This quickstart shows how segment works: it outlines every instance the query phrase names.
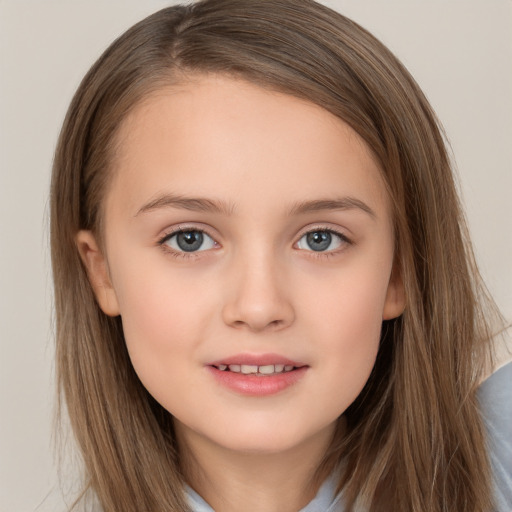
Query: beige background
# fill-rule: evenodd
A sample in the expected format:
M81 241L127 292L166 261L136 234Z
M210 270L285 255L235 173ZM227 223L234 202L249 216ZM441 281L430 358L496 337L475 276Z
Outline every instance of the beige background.
M59 512L65 510L65 501L60 490L51 447L51 420L54 394L52 380L51 286L47 245L47 194L53 149L66 108L81 77L110 41L141 17L170 3L159 0L0 0L0 512L46 511ZM512 188L512 0L330 0L325 3L352 17L378 36L404 61L425 91L446 128L461 175L461 184L477 254L485 279L507 318L512 319L512 210L510 197ZM67 473L63 482L72 481Z

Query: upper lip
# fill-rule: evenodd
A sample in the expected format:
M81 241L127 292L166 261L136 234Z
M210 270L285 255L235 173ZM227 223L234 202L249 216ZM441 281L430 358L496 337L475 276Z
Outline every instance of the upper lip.
M278 354L273 354L271 353L265 354L243 353L230 356L208 363L208 366L231 365L237 364L240 365L252 365L257 366L278 365L280 364L290 366L299 367L308 366L301 362L293 360Z

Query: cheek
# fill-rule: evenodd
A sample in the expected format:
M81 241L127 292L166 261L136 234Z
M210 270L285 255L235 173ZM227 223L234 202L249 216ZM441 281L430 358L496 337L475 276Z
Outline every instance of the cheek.
M374 365L379 346L382 323L382 315L387 289L387 271L381 272L378 267L370 267L352 268L350 273L345 274L341 273L336 278L326 282L323 292L323 299L311 300L305 305L309 313L309 322L308 329L314 336L319 349L316 356L322 364L331 384L326 396L332 403L336 403L339 415L354 401L366 383Z
M391 268L390 259L383 262L368 260L363 260L331 273L313 275L304 285L303 289L295 293L307 298L303 308L310 313L305 315L311 322L318 323L324 334L325 339L339 338L357 346L364 340L371 340L378 337L382 323L382 318Z
M180 360L187 354L193 353L202 341L200 335L211 314L212 302L201 288L201 280L187 280L187 276L169 272L169 268L161 268L153 263L151 267L140 262L138 272L130 272L130 268L118 265L116 277L116 292L119 300L125 340L133 366L144 384L153 387L150 383L164 381L171 376L179 376L183 370Z

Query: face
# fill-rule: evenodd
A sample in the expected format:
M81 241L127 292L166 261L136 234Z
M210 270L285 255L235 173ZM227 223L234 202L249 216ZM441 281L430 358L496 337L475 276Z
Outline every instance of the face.
M103 252L90 232L80 232L76 240L101 307L108 315L121 315L129 355L142 384L172 414L184 440L195 436L228 450L276 453L299 446L315 436L330 436L337 419L360 393L370 374L377 354L382 320L398 316L404 307L401 286L393 271L394 241L389 202L376 164L361 138L339 119L314 104L230 78L208 76L158 91L137 107L122 126L113 177L105 200Z

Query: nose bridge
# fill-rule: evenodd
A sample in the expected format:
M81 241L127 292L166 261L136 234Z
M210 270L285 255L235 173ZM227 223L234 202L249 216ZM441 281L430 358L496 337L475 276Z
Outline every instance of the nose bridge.
M238 250L231 263L230 279L232 284L223 308L224 322L233 327L246 328L252 331L258 331L266 329L280 329L289 325L294 320L294 312L286 281L286 276L275 250L267 244L251 244L251 246Z

